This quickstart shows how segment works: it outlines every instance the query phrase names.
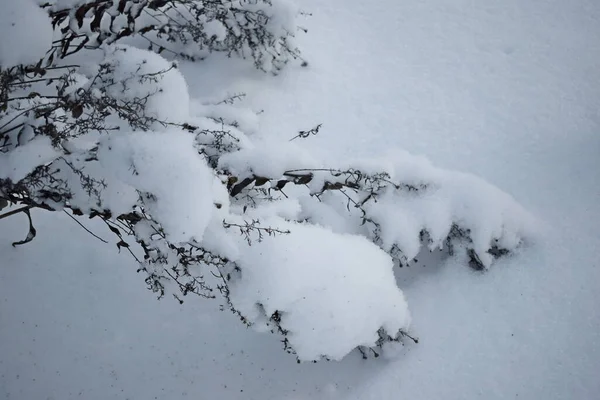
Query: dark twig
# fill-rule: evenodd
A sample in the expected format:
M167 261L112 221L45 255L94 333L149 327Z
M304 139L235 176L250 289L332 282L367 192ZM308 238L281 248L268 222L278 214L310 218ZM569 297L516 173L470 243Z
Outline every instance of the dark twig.
M319 131L322 126L322 124L318 124L317 126L307 131L300 131L297 135L290 139L291 142L295 139L300 138L307 138L311 135L317 135Z
M19 213L28 211L29 210L35 206L29 205L17 209L13 210L1 215L0 216L0 220Z
M109 242L105 240L95 234L87 228L73 216L70 214L65 210L62 211L67 215L81 227L87 232L99 240L105 243L107 243Z

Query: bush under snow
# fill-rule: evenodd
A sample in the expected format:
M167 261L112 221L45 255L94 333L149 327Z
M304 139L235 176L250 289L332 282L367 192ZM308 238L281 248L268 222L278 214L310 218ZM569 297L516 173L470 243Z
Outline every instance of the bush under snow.
M140 2L137 6L161 16L162 28L129 29L126 16L136 19L141 14L131 1L121 10L109 1L104 9L94 2L63 3L55 1L45 9L63 30L63 42L73 47L83 34L88 39L84 44L102 46L104 59L96 59L96 53L79 68L69 64L69 47L50 47L44 36L22 57L9 59L3 48L0 69L3 84L0 102L0 200L24 206L23 213L34 207L100 218L116 236L117 246L137 257L130 237L141 247L140 269L149 288L162 296L168 293L179 300L191 293L210 298L221 292L228 305L242 320L258 329L282 333L286 349L296 354L299 360L340 359L357 347L371 347L402 339L409 329L410 317L403 294L394 281L393 266L408 264L420 251L442 249L466 254L475 268L489 268L494 258L512 251L534 234L534 221L510 196L474 176L435 168L426 160L400 151L378 161L362 160L335 166L306 154L299 142L257 140L235 120L240 111L227 105L198 105L188 94L185 80L172 62L151 51L113 44L122 37L150 34L186 49L183 55L206 48L243 55L249 45L256 65L263 68L267 58L278 68L294 54L288 47L289 10L258 2L257 10L269 10L271 18L252 20L252 26L237 26L234 19L221 20L211 13L189 17L198 24L168 35L160 30L169 26L167 16L176 11L167 2ZM236 13L228 2L216 3L230 17ZM18 3L42 13L31 1L12 0L11 7ZM40 46L49 48L46 58L38 64ZM181 1L172 3L200 6L202 1ZM106 21L114 22L113 30L104 30ZM20 244L36 236L32 225L27 239Z

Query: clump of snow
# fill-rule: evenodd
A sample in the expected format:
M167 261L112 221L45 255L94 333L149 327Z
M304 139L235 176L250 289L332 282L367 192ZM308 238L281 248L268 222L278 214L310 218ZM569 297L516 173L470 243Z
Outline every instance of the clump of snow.
M320 165L309 152L292 142L274 139L264 140L256 138L249 146L236 152L225 154L219 159L219 168L225 170L241 178L253 175L268 177L277 177L282 175L286 171L297 168L314 168Z
M299 9L293 2L286 0L276 0L267 2L247 2L243 4L244 9L263 14L268 16L268 21L266 25L268 32L279 39L272 42L273 49L271 57L267 56L262 61L261 68L268 72L274 72L274 62L277 60L275 54L279 55L284 54L286 49L292 49L296 47L294 37L295 33L299 30L296 24L296 18L299 13Z
M361 229L361 220L353 215L349 215L346 208L347 202L332 193L325 193L320 197L322 201L315 201L315 198L307 195L300 197L299 201L301 206L301 210L299 216L300 220L308 220L312 223L327 227L337 233L345 233L358 234L365 233Z
M223 123L236 126L247 135L255 134L259 131L260 123L260 119L256 112L249 109L238 106L234 107L230 104L224 103L224 99L230 99L236 95L243 99L243 94L228 94L226 93L213 104L205 104L193 99L191 101L191 115L199 117L209 118L213 121L223 122ZM214 123L214 127L222 127L222 125Z
M193 238L200 241L209 222L214 208L212 191L214 176L204 160L193 147L193 135L177 130L168 130L164 132L137 132L121 135L110 135L99 143L98 158L106 170L141 192L141 195L150 194L153 198L145 199L145 203L153 217L161 224L171 242L184 242Z
M231 236L230 232L223 227L223 221L231 217L230 208L230 197L223 183L216 177L213 179L212 194L212 198L215 206L212 212L212 216L206 228L202 241L203 248L214 253L233 260L239 258L240 251L237 239Z
M209 21L204 24L204 31L209 38L214 38L218 41L223 41L227 36L227 27L223 25L224 24L219 21L215 19L210 21Z
M469 174L436 168L427 159L398 150L391 157L374 160L349 161L341 170L359 172L364 178L363 183L368 186L367 190L356 193L348 188L314 198L302 198L303 217L334 229L355 233L358 226L364 226L363 233L389 252L399 249L404 262L414 259L425 244L430 250L445 248L448 239L465 239L483 267L489 268L494 258L490 251L495 247L509 251L513 250L526 239L535 238L537 230L536 220L509 195L481 179ZM326 180L335 181L335 175L328 171L317 171L310 184L312 193L320 193ZM348 175L341 175L343 183Z
M54 149L49 138L45 136L37 136L23 145L16 147L13 151L6 153L0 153L0 178L8 178L14 182L18 182L34 170L37 166L46 164L51 162L55 159L60 156L60 153Z
M388 255L372 243L360 236L337 234L325 228L315 225L288 223L280 219L273 219L268 222L280 229L288 229L292 233L266 237L259 243L242 247L238 262L242 271L240 279L231 286L231 299L235 307L252 321L259 323L277 312L281 318L280 327L288 331L287 338L300 360L317 360L324 356L338 361L358 346L375 346L379 337L377 332L382 328L391 336L396 336L400 330L407 330L411 318L403 295L396 285L392 269L394 264Z
M429 249L444 248L444 242L454 225L467 232L472 247L484 267L490 267L494 257L487 251L495 245L507 250L514 250L523 240L534 236L536 224L532 216L528 213L510 196L482 179L469 174L435 168L427 161L419 157L413 157L403 151L390 171L390 177L393 181L413 185L426 185L418 193L408 190L388 190L375 202L369 203L366 209L381 225L381 235L384 249L389 249L396 243L408 260L413 259L420 250L420 231L427 231Z
M477 265L484 268L490 267L497 251L512 251L525 240L535 238L537 222L511 196L481 179L469 174L436 168L428 159L399 150L379 159L350 160L335 169L322 168L323 164L305 153L292 142L255 142L241 150L222 155L218 167L241 179L251 176L267 177L275 181L301 175L309 178L308 189L313 196L301 193L293 184L285 186L285 193L279 200L296 195L302 205L295 217L288 214L287 218L321 224L338 233L363 234L403 262L413 260L424 246L432 250L442 249L457 241L467 242L467 248ZM254 206L253 214L263 218L266 208Z
M38 62L51 47L53 36L53 30L49 16L37 5L32 0L3 0L1 5L0 22L0 67L9 67L21 64L29 64Z
M240 210L240 206L237 206L234 210L244 214L248 218L258 219L265 218L269 218L275 216L283 218L287 220L300 220L299 216L301 209L299 201L294 198L286 198L279 201L275 201L262 203L253 208L249 208L244 211Z
M97 209L110 210L113 215L118 215L131 212L139 200L139 195L136 189L116 176L112 175L111 172L106 170L103 164L97 161L85 161L85 158L78 154L73 154L70 156L60 158L52 163L52 169L56 171L55 176L69 183L69 188L71 196L69 200L69 204L85 213L89 213L92 209ZM90 178L103 183L101 190L91 198L89 189L83 186L79 176L71 167L71 166L82 172Z
M226 1L207 4L200 1L183 4L178 3L160 6L156 9L146 8L136 21L136 29L149 26L162 27L167 28L153 29L144 34L155 46L172 54L184 55L194 59L205 59L215 52L225 52L228 56L237 55L244 59L252 59L256 67L266 72L278 72L283 64L296 57L296 46L292 42L298 28L295 22L299 10L288 1L262 1L240 1L236 2Z
M120 45L109 48L103 62L111 65L114 69L113 77L117 84L108 87L108 95L127 100L141 99L149 96L146 105L146 113L161 120L171 122L185 122L190 114L190 101L187 84L184 78L173 63L168 61L158 54L129 46ZM155 129L161 128L161 124L156 124Z

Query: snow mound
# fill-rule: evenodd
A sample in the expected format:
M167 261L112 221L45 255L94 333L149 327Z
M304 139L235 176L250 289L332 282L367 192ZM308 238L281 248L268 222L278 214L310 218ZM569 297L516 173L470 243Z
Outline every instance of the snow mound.
M238 263L241 269L241 278L231 286L231 301L240 312L259 327L268 328L273 320L279 320L279 326L287 332L286 337L300 361L317 360L323 357L339 360L358 346L375 346L379 338L378 331L382 330L394 338L400 331L408 328L410 317L403 294L395 284L392 258L372 243L360 236L337 234L321 226L290 223L280 220L271 220L272 225L280 229L289 229L290 233L266 237L259 243L248 246L243 243Z
M111 65L114 70L111 79L120 84L109 85L107 93L111 96L125 100L148 98L145 105L147 114L163 121L183 123L188 119L190 114L190 101L187 84L182 74L177 70L176 65L157 54L152 52L125 45L118 45L109 49L103 62ZM157 123L154 129L158 129L163 126Z
M370 160L347 161L336 168L323 168L327 163L305 155L290 143L276 146L270 145L252 146L221 156L218 167L241 179L270 179L269 191L286 181L293 184L284 185L286 193L278 199L284 199L289 195L296 195L306 185L305 194L299 198L301 209L297 219L324 225L335 232L364 235L402 263L411 262L424 247L432 251L445 248L452 252L456 243L465 248L471 260L477 268L489 268L496 257L514 250L526 240L535 238L537 230L536 220L509 195L483 180L470 174L437 168L425 158L397 150L386 157Z
M366 165L357 163L351 165L369 173L385 172L398 187L389 184L374 201L365 202L364 210L377 225L376 236L383 249L391 252L396 245L408 261L414 259L424 243L430 250L445 248L453 238L467 241L467 248L472 250L471 256L480 267L489 268L493 261L495 251L512 251L526 239L535 237L537 229L535 219L509 195L480 178L470 174L436 168L425 158L411 155L403 151L397 151L388 163L374 162Z
M43 165L49 163L61 155L51 146L50 139L38 136L21 146L16 147L16 149L6 154L0 152L0 179L6 178L16 182L22 179L39 165Z
M243 178L254 175L266 177L274 177L282 175L288 170L298 168L316 168L317 162L311 154L294 143L277 139L263 140L259 138L255 138L255 140L239 151L225 154L219 158L219 168L228 171L238 177Z
M98 158L106 171L137 190L145 197L144 203L156 220L160 222L170 240L174 242L184 242L193 238L200 241L211 218L214 207L212 191L214 178L203 157L198 154L193 145L193 135L177 130L170 130L165 132L138 132L122 135L111 135L103 139L99 144Z

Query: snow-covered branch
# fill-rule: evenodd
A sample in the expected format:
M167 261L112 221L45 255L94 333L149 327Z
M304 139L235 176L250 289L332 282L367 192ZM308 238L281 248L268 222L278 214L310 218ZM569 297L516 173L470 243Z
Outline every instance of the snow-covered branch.
M161 297L171 295L181 303L190 293L204 298L223 297L226 306L246 324L283 335L284 348L302 360L340 359L357 347L363 349L409 338L410 315L402 292L396 285L392 268L406 265L422 251L442 251L466 257L476 269L489 268L495 258L513 251L534 233L533 219L508 195L474 176L435 168L426 160L399 151L387 159L354 161L332 166L329 160L317 160L303 150L298 140L261 140L244 131L243 124L236 123L234 102L244 97L237 93L221 103L198 107L190 99L186 81L174 61L163 58L164 51L188 59L200 59L215 51L252 58L258 68L275 72L299 55L292 43L295 10L277 1L132 0L50 1L39 7L31 0L10 3L18 40L28 44L32 52L18 54L0 40L0 100L0 205L23 206L16 210L27 213L30 227L27 238L15 244L31 242L36 233L29 209L36 208L52 211L69 209L75 215L101 219L112 234L118 251L128 251L138 262L148 288ZM53 39L31 37L23 25L33 18L42 30L55 34ZM297 135L301 139L318 133L320 125ZM149 41L149 50L136 47L136 40ZM9 210L1 219L18 211Z

